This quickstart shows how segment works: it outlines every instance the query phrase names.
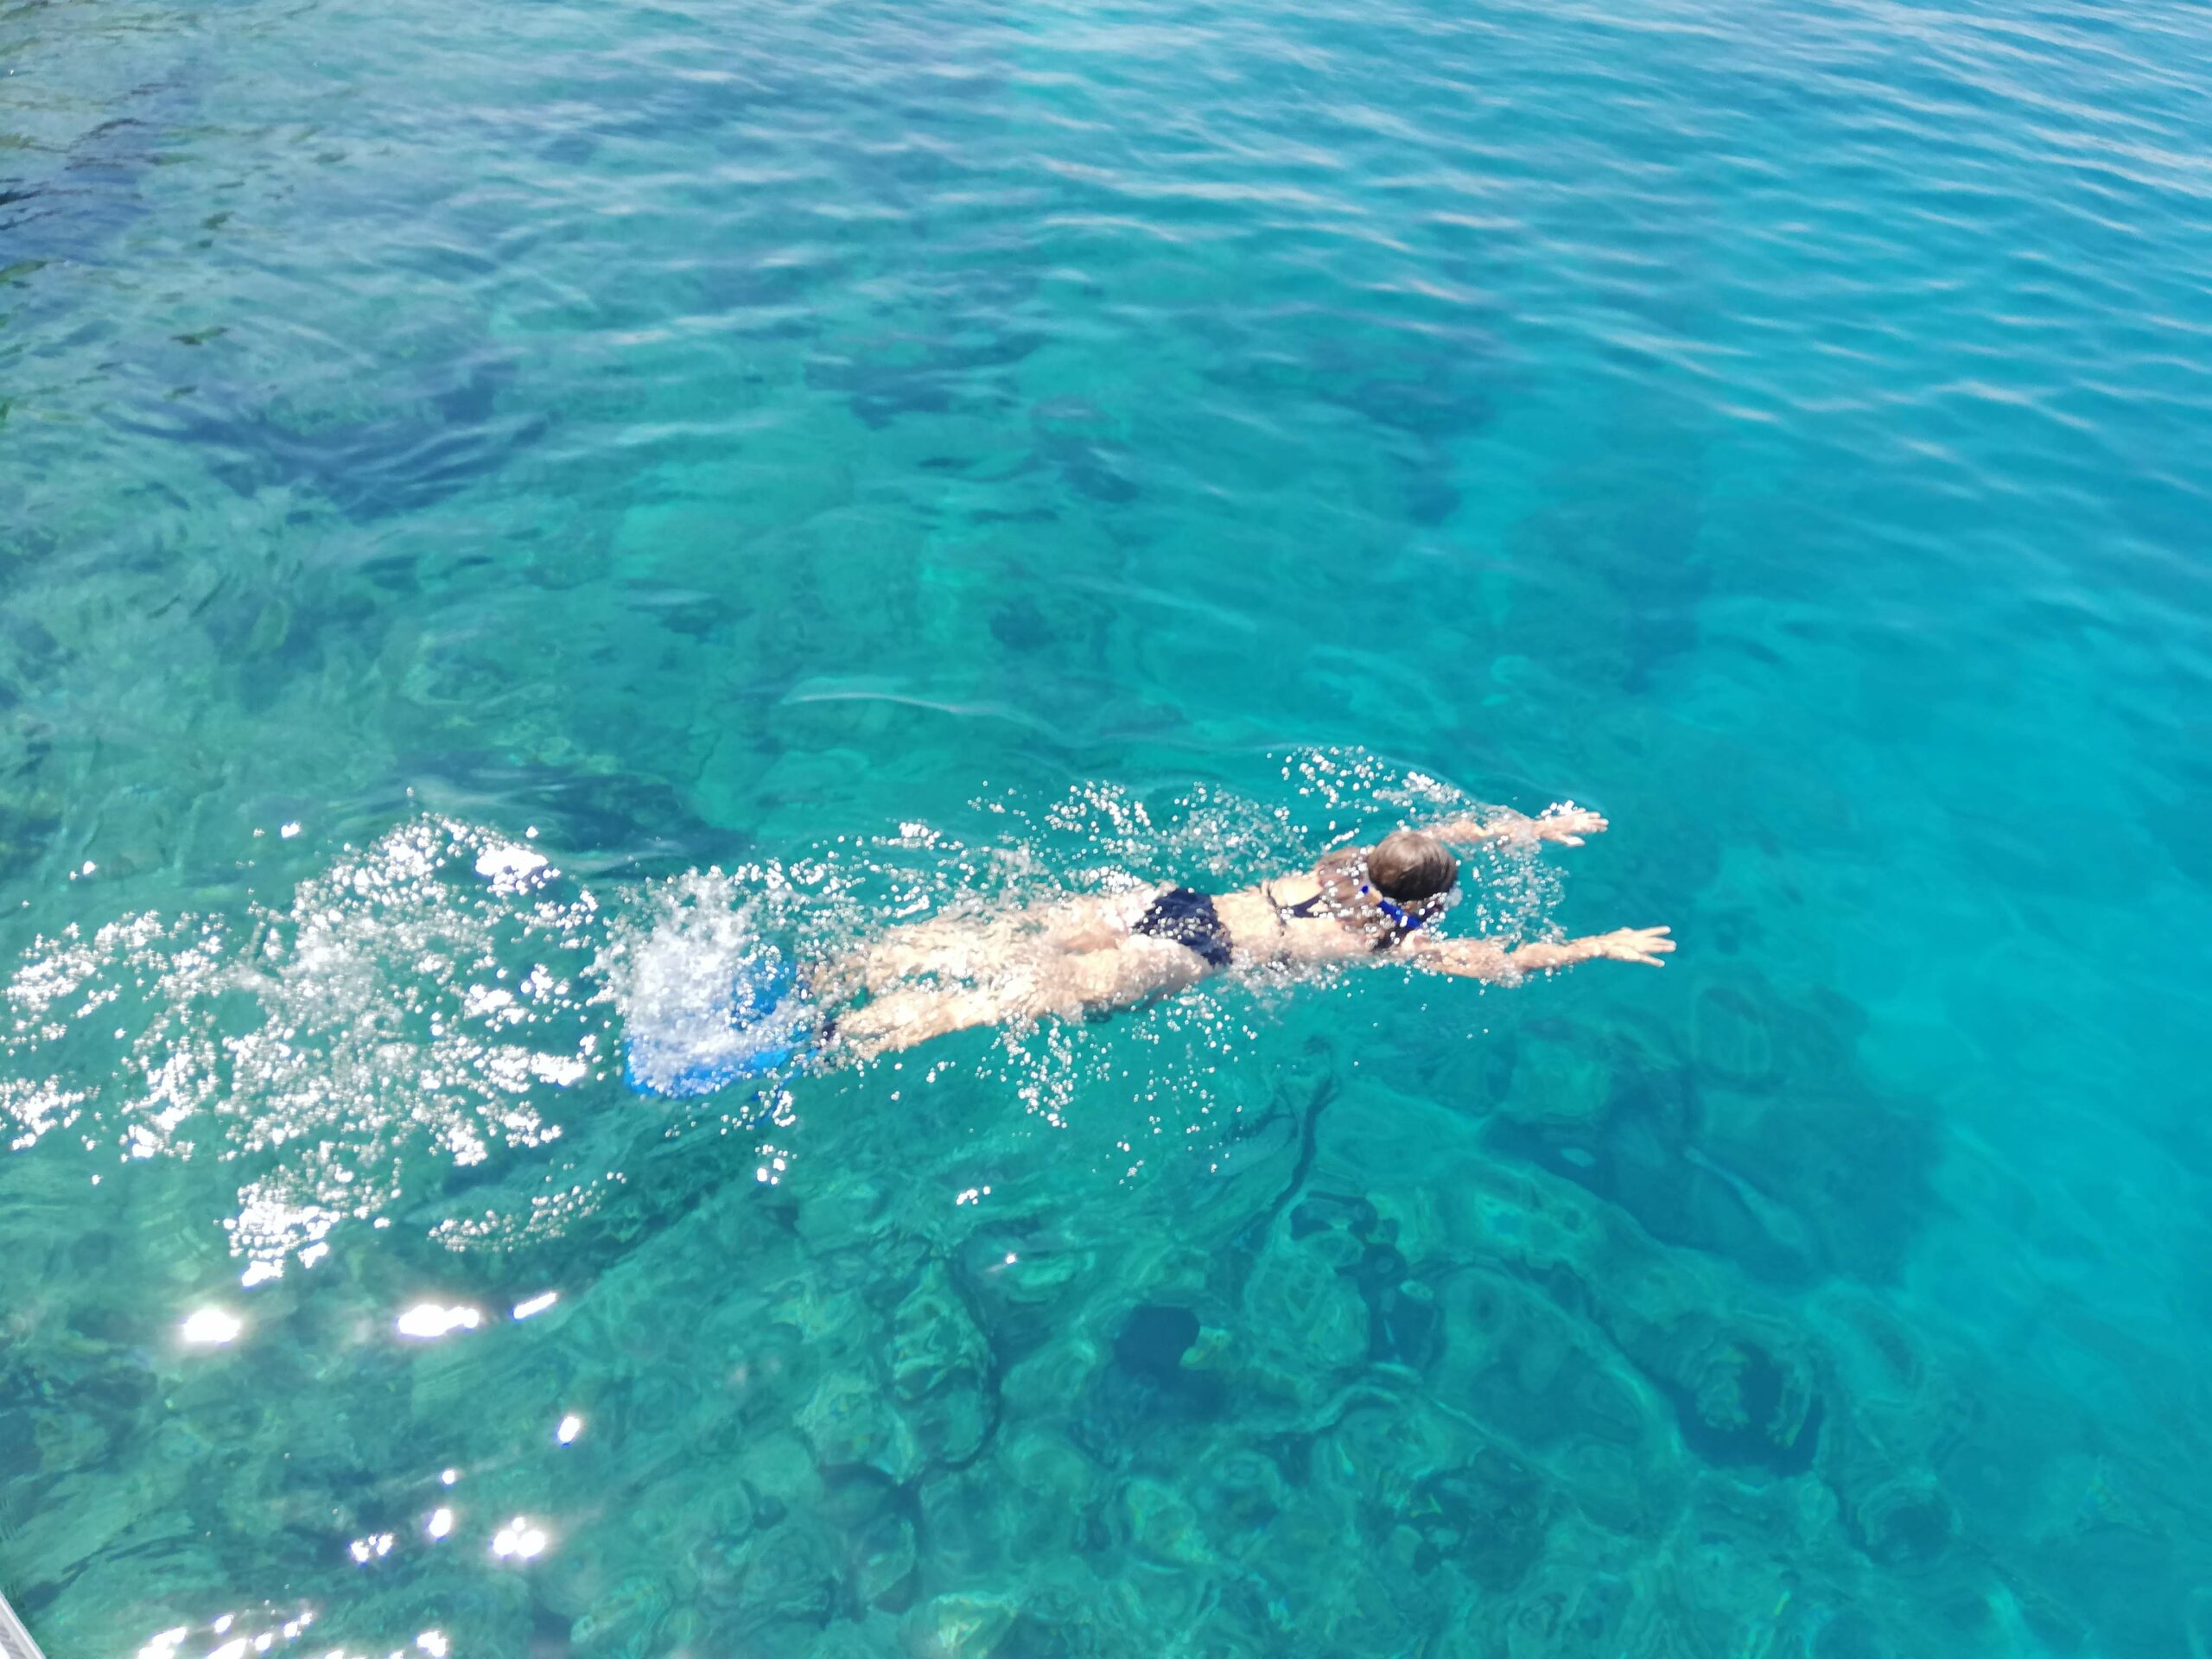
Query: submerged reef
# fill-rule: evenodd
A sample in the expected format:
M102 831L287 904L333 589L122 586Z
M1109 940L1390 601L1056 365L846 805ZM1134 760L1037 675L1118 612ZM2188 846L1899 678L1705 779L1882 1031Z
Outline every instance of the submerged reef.
M608 1217L565 1248L612 1256L520 1343L463 1342L312 1382L339 1402L318 1441L270 1435L266 1413L219 1381L165 1381L112 1358L70 1380L67 1410L12 1382L0 1421L13 1441L41 1445L41 1485L100 1461L150 1389L171 1388L177 1534L131 1547L206 1554L191 1576L314 1564L348 1537L407 1526L405 1483L372 1479L338 1518L294 1510L283 1494L346 1483L345 1470L468 1467L475 1502L502 1511L585 1493L544 1567L483 1591L429 1565L409 1599L452 1637L497 1650L641 1656L676 1650L909 1656L1338 1653L1367 1655L1904 1654L1933 1624L1965 1649L2002 1650L1991 1608L2006 1594L2005 1516L1975 1512L1943 1480L1980 1415L1957 1377L1863 1292L1840 1281L1784 1303L1716 1259L1659 1242L1585 1186L1534 1167L1478 1162L1437 1186L1370 1179L1416 1133L1417 1104L1333 1081L1341 1057L1310 1053L1285 1072L1224 1169L1180 1167L1107 1204L1033 1152L986 1206L922 1205L945 1165L890 1179L918 1130L868 1163L771 1187L729 1180L623 1242ZM543 1425L583 1402L591 1425L559 1487L533 1494L530 1459L486 1446L481 1415ZM107 1568L34 1586L33 1608L65 1636Z
M638 1098L592 1065L616 1012L583 992L597 903L525 845L429 817L308 881L253 934L261 1032L214 924L116 929L15 984L30 1014L78 982L124 1019L124 978L158 963L182 1005L151 1022L236 1119L181 1119L161 1149L136 1097L79 1117L61 1094L6 1096L25 1141L0 1233L26 1284L0 1345L0 1559L11 1595L55 1651L100 1650L266 1597L268 1629L311 1605L340 1652L380 1651L432 1630L457 1652L900 1656L1796 1656L2185 1652L2202 1610L2174 1590L2205 1529L2157 1445L2064 1388L2076 1340L2054 1314L2042 1347L2010 1350L1924 1306L1943 1238L1930 1110L1861 1065L1855 1006L1714 951L1613 1010L1598 978L1482 1000L1480 1033L1441 1027L1402 982L1229 983L1105 1024L961 1036L898 1062L677 1105ZM588 770L454 749L407 764L422 791L494 787L647 856L646 821L607 818ZM240 1270L234 1246L252 1255L235 1344L194 1351L175 1322ZM137 1143L89 1208L70 1140L99 1129ZM461 993L491 966L538 986L529 1007ZM2154 1363L2140 1381L2159 1421L2187 1421L2187 1399ZM124 1064L66 1021L51 1039L92 1071ZM325 1085L335 1076L386 1116L357 1124ZM734 888L693 874L667 890L697 905ZM503 1091L543 1061L560 1089Z

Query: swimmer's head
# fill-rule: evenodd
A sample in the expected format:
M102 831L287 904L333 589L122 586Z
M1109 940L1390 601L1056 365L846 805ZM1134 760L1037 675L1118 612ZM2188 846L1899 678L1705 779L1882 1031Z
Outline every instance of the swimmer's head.
M1367 879L1377 893L1403 906L1426 913L1440 907L1440 902L1457 887L1459 874L1459 862L1443 841L1425 830L1402 830L1391 834L1368 852L1366 859Z
M1459 863L1442 840L1422 830L1400 830L1368 850L1348 846L1324 855L1315 866L1316 879L1332 907L1344 914L1372 908L1377 897L1386 899L1425 920L1441 912L1459 879Z

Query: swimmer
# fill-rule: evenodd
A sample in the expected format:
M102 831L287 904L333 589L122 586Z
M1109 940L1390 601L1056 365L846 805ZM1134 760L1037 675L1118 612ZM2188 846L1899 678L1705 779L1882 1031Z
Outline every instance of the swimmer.
M1109 898L1053 902L992 918L944 918L894 928L867 945L817 966L805 976L811 996L824 1008L868 998L836 1016L825 1060L864 1061L970 1027L1022 1023L1048 1015L1075 1020L1166 996L1234 968L1391 963L1449 976L1500 982L1598 958L1658 966L1675 946L1668 927L1627 928L1554 944L1535 942L1509 950L1486 938L1445 938L1434 930L1459 880L1454 848L1507 840L1576 846L1609 827L1603 816L1562 803L1534 818L1513 812L1483 821L1463 817L1394 833L1372 847L1342 849L1325 855L1310 869L1218 895L1173 886Z

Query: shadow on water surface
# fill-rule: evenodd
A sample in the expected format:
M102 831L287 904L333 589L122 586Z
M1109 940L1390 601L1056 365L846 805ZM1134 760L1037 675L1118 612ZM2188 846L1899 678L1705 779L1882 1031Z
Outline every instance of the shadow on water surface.
M604 878L639 878L676 874L734 861L753 843L748 833L718 827L696 816L681 791L664 780L634 773L593 772L477 748L417 752L400 757L389 784L363 798L359 809L366 823L427 809L473 822L499 822L517 833L531 827L543 847L579 874Z
M57 152L44 152L53 167L43 177L10 168L0 175L0 257L9 267L31 262L98 268L109 264L125 233L149 220L152 209L144 194L148 178L200 115L200 72L188 66L144 82L122 93L122 112L109 113ZM27 143L11 152L29 161L41 158L41 147Z
M878 432L901 416L960 412L993 416L1018 404L1019 391L1009 371L1044 342L1033 331L985 329L934 336L905 335L855 342L844 350L819 352L809 360L805 374L810 387L845 395L857 417Z
M1135 499L1141 491L1130 475L1136 464L1128 444L1116 433L1116 425L1104 412L1085 399L1070 397L1052 399L1033 406L1029 417L1039 458L1054 469L1069 487L1080 495L1107 505L1122 505Z
M1430 527L1446 522L1460 505L1460 451L1494 419L1502 371L1495 340L1480 329L1456 326L1440 338L1397 327L1371 326L1317 333L1282 327L1247 340L1236 330L1216 328L1224 349L1201 370L1207 383L1239 400L1273 409L1299 402L1351 416L1372 429L1376 453L1390 457L1402 480L1403 512L1411 524Z
M326 372L314 384L265 399L241 390L227 394L206 378L190 397L137 415L111 414L110 422L122 431L189 445L215 476L244 497L273 486L311 490L355 521L372 521L434 505L506 464L550 430L550 416L533 412L501 413L517 372L512 360L477 352L424 353L404 382L363 387Z

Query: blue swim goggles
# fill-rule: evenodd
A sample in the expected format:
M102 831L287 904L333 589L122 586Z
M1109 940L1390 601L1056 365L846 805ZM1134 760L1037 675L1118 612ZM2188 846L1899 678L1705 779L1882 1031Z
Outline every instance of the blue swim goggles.
M1372 896L1379 911L1405 931L1409 932L1419 929L1425 925L1423 918L1414 915L1392 899L1374 893L1368 884L1363 883L1359 891L1364 896Z

